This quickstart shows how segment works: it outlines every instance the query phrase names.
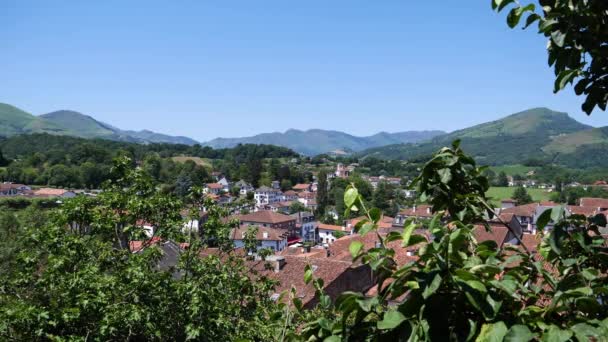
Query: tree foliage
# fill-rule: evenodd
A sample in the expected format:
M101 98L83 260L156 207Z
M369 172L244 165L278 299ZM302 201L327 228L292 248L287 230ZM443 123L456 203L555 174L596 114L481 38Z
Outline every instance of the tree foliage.
M199 205L207 205L209 218L205 224L206 240L182 230L184 223L179 211L185 203L181 200L158 190L151 177L142 170L135 170L130 160L123 158L114 165L104 192L94 199L78 198L67 200L46 224L21 226L20 234L15 234L14 216L2 215L2 240L15 236L11 262L0 273L0 340L54 340L58 341L113 340L194 340L213 341L243 339L271 340L283 326L272 318L282 309L269 298L274 283L250 270L242 256L233 251L228 236L232 226L224 221L225 212L208 202L201 202L199 189L194 189L184 200L192 206L186 220L198 218ZM168 247L180 250L175 264L164 264ZM148 238L143 232L142 221L155 227L154 236L161 239ZM204 254L210 240L218 247L217 253ZM133 241L141 241L142 246L134 250ZM178 243L187 243L188 249L179 249Z
M563 206L544 212L538 220L538 227L541 232L551 220L555 227L547 234L539 237L538 254L532 254L520 246L499 246L492 240L480 242L475 239L474 229L484 229L479 225L486 214L493 215L484 196L488 181L471 158L463 154L456 142L452 147L440 150L425 166L417 181L419 192L432 204L435 215L426 228L430 234L430 241L415 232L423 226L413 221L406 222L403 231L382 235L376 230L382 214L376 209L367 209L365 202L354 186L345 192L346 211L361 211L367 217L354 227L360 235L375 234L379 244L367 251L359 240L352 242L349 249L354 259L369 266L374 272L377 294L371 297L355 292L345 292L333 303L324 292L322 279L315 278L311 269L307 270L304 280L316 287L321 313L308 319L298 332L290 336L293 340L356 341L377 341L386 340L531 341L602 340L608 333L608 286L607 277L608 265L606 241L597 229L607 223L603 215L590 219L577 215L567 216ZM396 250L386 246L390 243L398 243L404 248L417 250L415 260L401 265L395 260ZM296 315L306 313L296 310Z
M553 67L556 77L554 87L554 92L558 92L570 84L574 84L574 90L577 95L585 95L585 100L581 108L589 115L597 105L604 111L608 102L608 48L606 44L608 40L608 3L604 0L539 0L540 9L532 3L520 3L514 0L492 0L492 8L499 12L508 8L507 23L509 27L513 28L519 25L520 21L525 17L524 29L537 22L538 32L548 38L548 60L549 66Z
M522 186L518 186L513 192L512 199L516 200L518 205L523 205L528 204L533 202L533 201L532 197L528 194L527 189Z

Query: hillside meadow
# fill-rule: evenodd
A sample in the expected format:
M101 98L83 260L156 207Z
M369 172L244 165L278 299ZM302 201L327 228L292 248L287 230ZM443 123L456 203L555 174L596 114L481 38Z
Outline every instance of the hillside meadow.
M492 203L495 205L499 205L501 200L511 198L516 187L491 187L486 194L487 197L492 199ZM534 201L544 201L549 200L550 194L551 193L544 189L532 188L526 188L527 192L530 194Z

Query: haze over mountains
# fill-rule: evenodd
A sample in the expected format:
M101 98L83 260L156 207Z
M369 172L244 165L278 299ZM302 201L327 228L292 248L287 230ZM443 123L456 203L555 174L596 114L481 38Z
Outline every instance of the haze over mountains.
M205 143L205 145L215 148L222 148L233 147L239 144L269 144L282 146L290 148L295 151L307 155L314 155L339 150L349 152L356 152L375 147L393 144L422 142L439 135L445 134L445 132L436 130L432 131L409 131L394 133L381 132L374 135L362 137L354 136L343 132L330 130L312 129L304 131L294 129L290 129L283 133L276 132L272 133L264 133L249 137L235 138L217 138Z
M264 133L249 137L235 138L217 138L201 144L215 148L233 147L238 144L268 144L286 147L305 155L315 155L340 150L355 153L359 156L406 160L430 155L440 147L450 145L453 140L460 139L466 152L474 156L480 163L490 165L519 164L531 158L574 167L608 166L608 158L603 157L608 151L608 127L594 128L574 120L565 113L553 111L547 108L533 108L493 121L448 133L440 131L409 131L397 133L382 132L371 136L358 137L340 131L313 129L304 131L291 129L283 133ZM166 135L146 130L136 131L120 129L99 121L90 116L73 111L63 110L36 116L10 105L0 103L0 137L32 133L43 133L144 143L175 143L191 145L200 143L188 137Z

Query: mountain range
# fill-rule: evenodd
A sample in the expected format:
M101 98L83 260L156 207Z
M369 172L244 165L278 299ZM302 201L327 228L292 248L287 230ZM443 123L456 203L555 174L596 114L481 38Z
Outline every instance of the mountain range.
M317 155L322 153L335 152L356 152L375 147L394 144L411 143L425 141L439 135L446 134L442 131L409 131L394 133L381 132L370 136L359 137L338 131L316 129L312 129L304 131L294 129L290 129L285 132L264 133L249 137L237 138L217 138L207 142L204 145L216 148L222 148L233 147L239 144L269 144L287 147L295 151L305 155Z
M153 132L146 130L136 131L122 130L102 122L98 121L92 117L81 113L69 110L61 110L38 116L31 114L9 104L0 103L0 136L9 136L21 134L40 133L44 133L73 136L85 138L102 138L112 140L133 142L140 143L175 143L192 145L199 142L189 138L180 136L172 136Z
M596 128L580 123L563 112L558 112L545 108L535 108L513 114L500 119L435 137L428 141L420 143L400 144L389 145L368 149L357 154L361 157L375 157L383 159L394 159L409 160L427 156L443 146L449 146L453 140L460 139L464 150L475 157L480 164L491 165L518 164L530 159L535 159L576 168L608 165L608 161L603 161L599 156L608 152L608 127Z
M191 145L200 143L195 140L187 137L166 135L146 130L137 131L123 130L97 120L90 116L72 110L62 110L36 116L10 105L0 103L0 136L10 136L18 134L39 133L44 133L75 136L86 138L103 138L113 140L144 143L175 143ZM381 132L371 136L359 137L337 131L315 129L304 131L290 129L283 133L265 133L250 137L236 138L218 138L201 144L215 148L224 148L233 147L239 144L267 144L288 147L301 154L312 155L335 151L357 152L374 147L392 144L418 142L430 139L435 136L446 133L441 131L413 131L394 133Z
M340 131L313 129L304 131L291 129L283 133L275 132L240 138L217 138L201 144L215 148L233 147L239 144L268 144L286 147L305 155L315 155L328 152L353 153L360 157L408 160L428 156L441 147L450 145L453 140L460 139L464 150L475 157L481 164L490 165L518 164L530 159L534 159L577 168L608 166L608 158L603 157L608 151L608 127L595 128L581 123L564 113L545 108L533 108L492 121L448 133L440 131L409 131L397 133L382 132L371 136L358 137ZM68 110L63 110L36 116L10 105L0 103L0 137L32 133L45 133L143 143L175 143L191 145L200 143L188 137L166 135L146 130L137 131L123 130L97 120L90 116Z

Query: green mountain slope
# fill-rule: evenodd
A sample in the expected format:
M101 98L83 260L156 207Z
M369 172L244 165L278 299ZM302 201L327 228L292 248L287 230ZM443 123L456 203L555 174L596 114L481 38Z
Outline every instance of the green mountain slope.
M60 134L65 133L65 129L52 123L35 116L9 104L0 103L0 136L8 136L18 134L35 132L40 133L44 132Z
M418 142L428 140L436 136L445 133L441 131L414 131L394 133L390 133L382 132L371 136L363 137L354 136L343 132L329 130L313 129L302 131L303 130L290 129L283 133L278 132L259 134L251 137L233 138L218 138L205 143L205 145L215 148L223 148L236 146L238 144L261 144L263 143L287 147L293 150L306 155L314 155L329 152L336 150L359 151L372 147L407 142Z
M100 137L110 135L116 132L89 116L73 111L65 110L61 110L38 116L44 119L48 122L51 122L69 131L71 135L82 137Z
M181 136L174 136L153 132L147 130L137 131L130 131L122 130L96 120L92 117L78 112L67 110L62 110L38 116L33 115L11 105L0 103L0 136L11 136L20 134L47 133L61 135L67 135L85 138L100 138L112 140L141 143L169 143L193 145L199 143L193 139Z
M543 148L543 152L550 154L566 154L575 152L579 148L583 146L606 143L608 143L608 127L602 127L600 128L595 128L557 136L553 138L551 142Z
M589 130L591 127L580 123L569 117L566 113L556 112L546 108L535 108L507 116L502 119L474 126L436 137L432 141L420 144L403 144L380 147L367 150L360 153L361 156L371 156L390 159L409 159L429 155L440 147L449 145L454 139L461 139L463 148L481 163L491 165L517 164L529 158L552 158L543 149L556 139L562 136Z

